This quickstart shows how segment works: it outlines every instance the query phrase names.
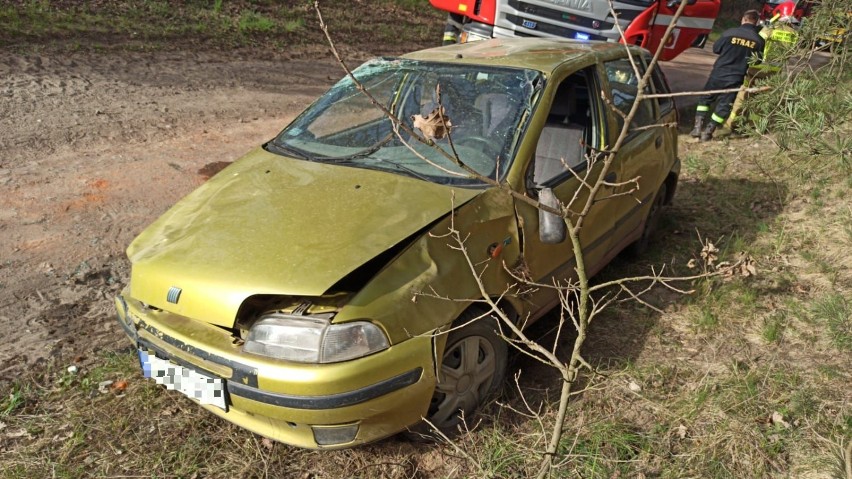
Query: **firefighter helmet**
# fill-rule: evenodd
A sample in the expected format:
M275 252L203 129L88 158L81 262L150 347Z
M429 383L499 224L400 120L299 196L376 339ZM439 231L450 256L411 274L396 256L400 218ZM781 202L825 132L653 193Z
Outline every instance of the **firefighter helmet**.
M781 22L790 23L799 23L795 15L797 4L795 1L785 1L774 8L773 13L773 18L777 18L777 21Z

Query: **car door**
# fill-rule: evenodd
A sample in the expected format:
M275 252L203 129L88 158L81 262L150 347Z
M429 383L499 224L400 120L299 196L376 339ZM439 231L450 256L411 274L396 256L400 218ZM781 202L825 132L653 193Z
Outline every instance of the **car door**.
M609 248L613 256L638 237L650 204L666 175L665 168L670 165L676 141L672 139L672 126L663 124L667 121L675 123L676 115L671 99L666 102L666 110L662 111L657 99L646 99L640 104L611 169L610 179L620 184L614 188L615 196L609 200L614 204L615 218ZM615 109L626 115L630 110L637 96L639 77L645 73L645 58L635 57L636 70L627 57L603 63L609 100ZM610 144L615 144L624 122L622 115L616 114L610 116L611 127ZM646 95L655 93L653 78L645 88Z
M544 96L550 96L546 119L541 123L534 122L532 133L536 140L536 147L526 172L526 191L529 196L536 198L544 188L549 188L560 202L571 205L572 210L579 212L587 202L589 192L581 179L587 175L592 179L600 174L602 163L589 161L589 155L602 148L602 141L607 128L603 107L598 94L601 84L598 67L591 66L578 72L554 78ZM543 242L540 236L539 210L522 201L516 201L523 244L523 255L527 274L535 281L552 284L553 279L563 281L567 278L576 277L574 253L570 238L554 245ZM602 201L594 204L585 220L580 236L587 273L592 274L603 266L616 206L610 202ZM533 314L547 310L556 300L555 292L547 288L541 288L526 295ZM612 188L608 187L599 192L599 197L610 196Z

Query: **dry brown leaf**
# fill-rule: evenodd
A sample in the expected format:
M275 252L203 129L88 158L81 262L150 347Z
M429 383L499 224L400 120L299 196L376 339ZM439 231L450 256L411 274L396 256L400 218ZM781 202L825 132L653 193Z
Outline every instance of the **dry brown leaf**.
M447 136L452 125L451 121L447 116L443 106L438 106L429 113L425 117L418 114L412 116L413 123L413 127L420 130L425 137L432 139L441 139Z
M714 267L715 263L718 259L718 254L719 250L712 242L708 241L704 246L701 251L700 255L705 265L710 268Z
M756 261L751 256L744 252L740 252L738 255L738 261L734 268L730 262L721 262L716 266L717 270L722 270L728 268L724 275L729 278L740 277L748 277L757 275Z
M789 429L792 427L791 424L784 420L783 415L775 410L770 417L770 423L774 425L780 425L787 429Z
M741 263L740 268L740 275L744 277L755 276L757 275L757 271L756 262L751 256L744 252L739 253Z

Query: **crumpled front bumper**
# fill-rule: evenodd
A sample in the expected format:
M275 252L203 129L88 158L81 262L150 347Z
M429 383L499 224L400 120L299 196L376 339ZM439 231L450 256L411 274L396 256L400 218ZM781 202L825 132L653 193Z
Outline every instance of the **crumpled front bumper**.
M299 447L328 449L348 447L374 441L395 434L416 423L426 414L435 385L434 345L432 335L425 335L409 339L376 354L350 361L331 364L306 364L286 362L242 352L241 347L229 331L207 323L149 308L129 297L126 289L116 300L119 324L135 346L164 359L210 376L224 379L227 387L227 411L212 405L201 405L220 417L263 436Z

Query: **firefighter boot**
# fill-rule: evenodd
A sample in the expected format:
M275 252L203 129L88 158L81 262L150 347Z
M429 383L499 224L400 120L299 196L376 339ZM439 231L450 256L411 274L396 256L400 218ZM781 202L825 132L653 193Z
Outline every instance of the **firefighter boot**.
M700 137L700 141L704 142L712 140L713 135L719 124L711 120L706 127L701 133Z
M704 127L705 121L705 117L696 115L695 119L694 128L690 133L690 136L694 138L698 138L701 136L702 130Z

